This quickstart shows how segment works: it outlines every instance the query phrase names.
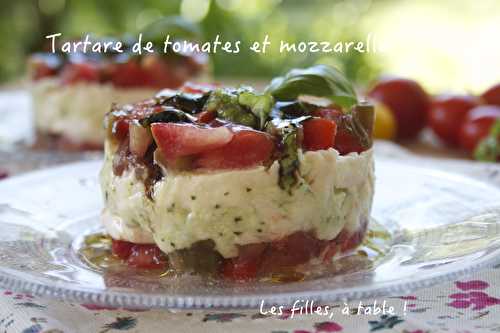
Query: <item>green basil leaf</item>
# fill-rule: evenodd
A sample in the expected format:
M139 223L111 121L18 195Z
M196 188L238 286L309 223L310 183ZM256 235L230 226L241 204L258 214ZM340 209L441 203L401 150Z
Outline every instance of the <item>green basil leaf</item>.
M352 85L342 73L333 67L325 65L318 65L304 69L293 69L284 76L275 78L271 82L266 88L266 92L271 94L277 101L289 101L294 100L301 95L308 95L327 98L344 108L350 108L358 102L356 94Z

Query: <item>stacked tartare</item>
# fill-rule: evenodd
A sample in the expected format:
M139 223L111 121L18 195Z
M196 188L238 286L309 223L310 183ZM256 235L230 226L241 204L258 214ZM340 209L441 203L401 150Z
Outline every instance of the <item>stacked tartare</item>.
M133 53L130 47L123 53L108 53L104 54L78 52L69 54L57 53L36 53L30 59L29 64L32 81L32 91L35 120L35 127L40 138L51 142L52 146L65 149L102 149L105 136L101 120L113 102L123 104L139 101L154 95L161 88L178 88L188 80L193 80L206 72L208 59L205 54L191 52L159 54L159 53L138 55Z
M153 98L136 104L115 106L107 116L107 134L105 146L105 160L101 173L101 184L105 200L102 220L106 230L113 239L113 253L131 266L149 269L171 269L182 272L190 271L214 274L237 280L256 277L283 270L295 269L303 264L329 262L335 255L353 249L361 243L368 224L374 188L372 145L373 107L358 103L352 90L338 72L326 66L318 66L309 69L293 71L279 81L274 81L262 94L249 87L234 88L186 85L178 91L164 90ZM300 89L296 82L324 77L326 81L341 82L345 87L329 86L330 94L318 93L318 97L327 97L328 103L304 97L312 94L309 88ZM325 91L324 83L316 82L318 92Z

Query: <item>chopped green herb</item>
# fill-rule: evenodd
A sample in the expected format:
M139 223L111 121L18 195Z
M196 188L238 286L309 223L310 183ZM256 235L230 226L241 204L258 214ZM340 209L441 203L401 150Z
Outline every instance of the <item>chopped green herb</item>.
M274 98L269 94L258 95L252 92L244 91L238 97L238 102L242 105L246 106L251 109L252 114L256 116L259 120L259 124L258 128L263 129L268 119L274 104Z
M281 142L282 150L279 162L279 186L291 194L292 188L297 182L298 177L297 176L299 166L298 153L298 138L297 127L290 123L289 125L281 128L282 136Z

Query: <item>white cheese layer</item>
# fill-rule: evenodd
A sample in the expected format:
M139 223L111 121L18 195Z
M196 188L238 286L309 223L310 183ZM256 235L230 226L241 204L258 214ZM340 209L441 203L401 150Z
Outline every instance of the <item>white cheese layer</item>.
M298 231L313 232L318 239L327 240L335 238L343 228L356 231L360 224L369 218L374 189L373 159L371 150L359 154L353 153L341 157L335 149L300 154L300 185L290 194L278 186L278 161L269 168L259 167L244 170L186 173L169 173L153 187L152 201L145 194L144 185L137 180L133 171L126 172L120 177L114 175L112 169L112 153L107 145L105 162L101 174L101 185L107 199L103 214L103 223L112 238L136 242L155 243L166 253L189 247L195 242L210 239L214 241L217 250L226 258L236 256L238 245L277 240Z
M104 84L84 82L68 85L61 85L58 80L49 78L34 82L31 89L34 109L36 129L42 133L59 134L76 143L87 143L99 145L104 144L105 132L103 125L104 114L109 111L112 103L124 104L138 101L149 98L157 91L151 89L135 88L117 88L110 84Z

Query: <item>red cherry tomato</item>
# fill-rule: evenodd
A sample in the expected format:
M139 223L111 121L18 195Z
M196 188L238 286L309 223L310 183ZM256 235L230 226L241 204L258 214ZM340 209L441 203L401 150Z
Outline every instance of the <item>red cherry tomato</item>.
M369 92L370 97L383 103L389 107L393 112L397 122L397 138L402 139L414 139L426 125L427 113L430 107L430 101L429 97L422 87L416 82L412 80L400 78L390 78L379 81Z
M61 73L61 79L64 84L72 84L78 82L98 82L100 79L99 69L98 69L97 65L89 63L71 63L66 65L65 65Z
M489 135L492 126L498 118L500 120L500 106L485 105L483 106L479 106L471 110L465 119L460 131L460 143L461 147L472 153L480 141Z
M190 124L170 123L154 123L151 126L153 136L158 146L166 159L171 160L184 156L192 155L221 148L229 143L233 137L233 133L226 127L217 127L215 128L203 127Z
M478 105L478 100L472 96L462 95L464 96L454 95L450 96L440 96L434 99L429 115L429 120L430 126L434 132L441 140L447 144L454 146L458 145L460 128L466 116L470 110Z
M131 254L132 252L132 248L134 244L130 242L112 239L112 254L120 258L120 259L127 260Z
M500 83L498 83L490 88L481 95L481 98L488 104L500 106Z
M128 265L133 267L145 269L162 269L166 268L167 264L167 258L165 254L155 245L147 244L136 244L131 248L131 253L127 261Z
M334 147L335 139L337 128L336 123L332 120L320 118L315 118L307 120L303 124L303 132L304 136L303 141L303 145L306 150L314 151L319 150L325 150Z
M232 140L227 144L220 148L201 153L194 163L199 168L216 170L225 169L235 169L246 168L259 165L270 159L274 149L274 143L271 137L266 133L250 130L239 130L234 133Z

